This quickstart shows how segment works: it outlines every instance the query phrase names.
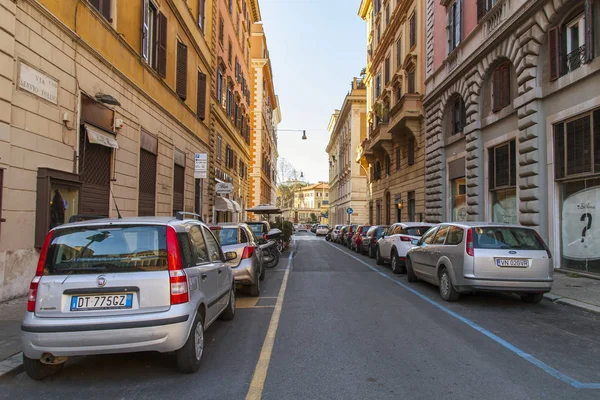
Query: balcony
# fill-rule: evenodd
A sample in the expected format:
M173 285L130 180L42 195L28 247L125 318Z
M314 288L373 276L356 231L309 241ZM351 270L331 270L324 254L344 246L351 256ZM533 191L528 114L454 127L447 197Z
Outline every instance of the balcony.
M587 62L586 51L586 45L584 44L570 53L563 57L566 62L566 69L565 73L571 72Z
M424 116L422 101L423 96L421 94L411 93L405 93L392 109L390 112L389 132L396 141L401 135L407 134L407 129L411 131L414 136L419 135L421 128L421 123Z

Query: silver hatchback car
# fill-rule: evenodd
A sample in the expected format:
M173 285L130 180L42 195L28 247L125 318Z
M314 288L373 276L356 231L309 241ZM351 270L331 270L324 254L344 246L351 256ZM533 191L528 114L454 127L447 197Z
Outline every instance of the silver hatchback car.
M502 291L518 293L525 302L536 303L542 300L543 294L551 290L553 279L553 266L549 249L535 230L524 226L496 224L485 223L446 223L431 228L418 240L413 241L414 247L408 252L406 263L408 281L412 282L421 279L439 286L441 297L447 301L457 301L461 292L484 291Z
M176 218L166 217L103 219L62 225L49 232L42 248L35 276L31 283L27 307L21 329L24 369L31 378L40 379L59 371L69 356L149 351L175 352L179 369L184 372L195 372L199 369L204 347L204 332L220 315L224 320L233 319L235 312L235 289L233 273L225 262L236 257L235 253L224 254L216 239L206 225L196 220L185 219L180 212Z
M260 296L261 281L265 279L265 270L262 259L262 251L256 241L255 235L249 226L244 223L220 223L218 229L212 231L217 234L220 244L225 252L236 252L237 257L227 263L232 269L237 287L245 286L248 287L252 296Z

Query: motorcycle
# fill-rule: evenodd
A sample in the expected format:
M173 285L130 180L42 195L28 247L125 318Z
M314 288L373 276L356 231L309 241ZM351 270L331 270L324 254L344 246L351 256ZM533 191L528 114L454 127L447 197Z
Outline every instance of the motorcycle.
M280 229L271 229L268 234L263 235L263 240L264 244L260 245L262 251L263 259L263 265L267 268L273 268L277 266L279 262L281 252L283 247L283 243L280 237L282 233Z

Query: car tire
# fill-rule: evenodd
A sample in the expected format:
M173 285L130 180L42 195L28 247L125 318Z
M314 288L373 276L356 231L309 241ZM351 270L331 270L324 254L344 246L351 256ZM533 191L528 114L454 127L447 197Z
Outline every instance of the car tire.
M444 267L440 273L440 277L439 288L440 294L443 300L450 302L457 301L460 297L460 293L456 291L455 287L452 283L450 275L446 267Z
M26 373L31 379L38 380L42 380L45 378L58 373L63 367L65 363L57 364L46 364L42 363L39 359L33 359L26 357L23 353L23 363L24 369Z
M376 260L376 264L379 265L383 265L384 263L384 261L382 257L381 256L379 247L377 247L376 250L376 254L375 256Z
M526 303L536 304L541 302L543 298L543 293L526 293L528 294L523 294L520 296L522 301Z
M231 288L229 301L227 306L221 315L221 319L227 321L231 320L235 317L236 309L235 283L232 283L232 288Z
M394 274L406 273L406 267L400 265L400 258L398 255L396 250L393 250L393 252L391 262L391 269Z
M373 252L373 249L371 245L369 245L368 253L368 257L372 259L376 257L375 256Z
M260 294L260 279L258 275L257 274L254 284L250 286L250 295L253 297L258 297Z
M406 259L406 268L407 278L408 282L409 282L413 283L418 281L418 278L414 272L413 268L412 267L412 262L408 256Z
M187 340L183 347L176 351L177 364L180 371L184 373L193 373L199 371L204 347L204 333L203 320L201 315L198 312L193 323Z
M261 264L261 273L259 277L259 278L262 282L265 278L266 274L266 269L263 264L262 266Z

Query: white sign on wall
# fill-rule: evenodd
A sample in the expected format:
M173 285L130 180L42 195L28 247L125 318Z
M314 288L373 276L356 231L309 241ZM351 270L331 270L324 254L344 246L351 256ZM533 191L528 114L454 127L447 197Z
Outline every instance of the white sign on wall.
M233 186L231 183L219 182L217 182L216 185L216 193L219 194L229 194L232 192Z
M562 250L564 258L573 260L600 259L600 188L594 188L581 191L570 196L563 202L562 211Z
M19 88L35 95L54 104L58 104L58 81L30 66L20 61L19 68Z
M207 178L208 162L208 155L206 154L199 153L195 153L195 161L194 178L197 179L202 179Z

